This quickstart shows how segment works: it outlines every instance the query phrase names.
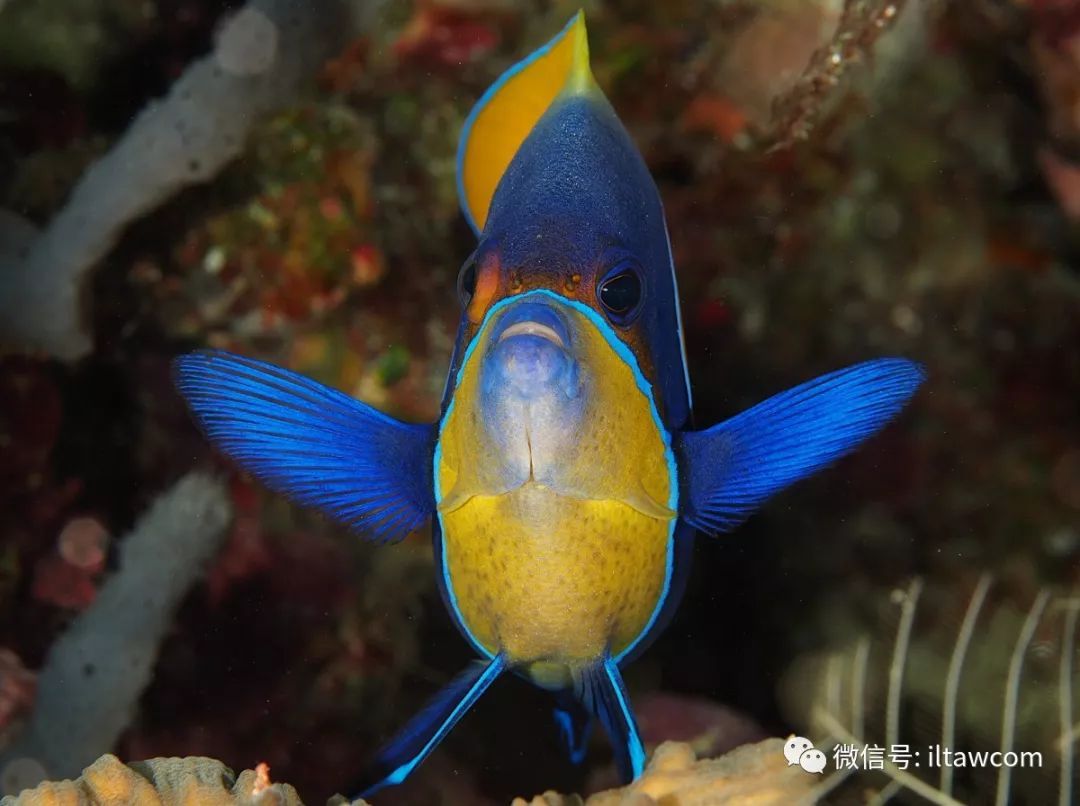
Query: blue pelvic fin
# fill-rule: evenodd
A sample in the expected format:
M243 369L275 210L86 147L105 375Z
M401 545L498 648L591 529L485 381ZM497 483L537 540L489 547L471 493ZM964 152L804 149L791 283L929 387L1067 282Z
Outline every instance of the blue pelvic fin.
M618 666L613 658L607 656L604 660L584 670L576 681L576 694L587 710L595 716L604 727L613 746L616 765L622 780L627 783L639 777L644 771L646 756L637 725Z
M587 709L568 692L559 697L553 712L554 719L559 732L560 740L571 762L576 765L581 764L586 756L588 742L592 726L592 718Z
M349 396L274 365L221 351L200 351L176 358L174 369L176 384L211 442L266 485L304 505L315 507L380 543L395 542L422 524L434 510L432 467L435 438L434 426L404 424Z
M435 696L380 752L357 789L362 789L358 797L366 798L383 787L399 784L425 759L506 668L505 658L501 655L497 655L488 661L474 661Z
M675 444L680 470L682 517L696 528L714 535L730 530L743 521L770 496L846 454L885 425L907 402L926 376L921 366L908 360L891 358L865 362L825 375L781 393L728 420L702 432L688 432L676 435Z

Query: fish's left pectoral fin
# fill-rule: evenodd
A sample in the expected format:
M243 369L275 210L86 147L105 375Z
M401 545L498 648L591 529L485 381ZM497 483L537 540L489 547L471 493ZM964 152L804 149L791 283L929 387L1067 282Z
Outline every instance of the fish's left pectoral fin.
M204 350L181 356L174 361L175 382L210 441L247 471L273 489L304 505L316 508L377 542L395 542L423 524L434 510L432 467L436 434L434 425L406 425L359 401L298 374L267 363L220 351Z
M623 782L629 783L640 776L645 768L646 755L639 731L617 663L608 655L604 660L584 670L575 682L576 694L586 709L596 717L604 727L613 746L616 765Z
M825 375L781 393L736 416L705 431L677 434L675 444L681 487L681 517L695 527L713 535L728 531L743 521L770 496L851 451L892 419L912 396L926 376L921 366L905 359L891 358L865 362Z
M399 784L428 756L506 668L505 656L498 655L487 661L474 661L431 700L380 752L360 783L352 788L359 792L358 798L365 798L384 787Z

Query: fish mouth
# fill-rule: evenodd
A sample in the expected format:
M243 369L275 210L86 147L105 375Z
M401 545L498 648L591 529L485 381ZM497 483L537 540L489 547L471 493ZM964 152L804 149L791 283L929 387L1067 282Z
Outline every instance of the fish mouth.
M554 328L536 321L526 320L510 325L500 335L497 341L499 343L514 336L525 335L537 336L551 342L562 349L566 347L564 340Z
M499 321L494 332L492 344L496 345L513 337L528 336L545 340L560 349L568 351L572 341L569 327L564 315L546 302L523 300L510 307Z

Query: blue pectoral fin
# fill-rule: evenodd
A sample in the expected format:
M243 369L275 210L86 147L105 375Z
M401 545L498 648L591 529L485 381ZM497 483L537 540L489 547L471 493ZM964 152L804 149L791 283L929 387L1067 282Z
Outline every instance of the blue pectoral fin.
M922 367L910 361L895 358L870 361L825 375L777 395L740 414L705 431L677 434L675 444L680 470L682 517L696 528L715 535L736 527L770 496L847 453L886 424L912 396L925 377Z
M434 511L432 466L435 438L435 426L403 424L344 394L274 365L219 351L201 351L178 357L174 365L176 383L211 442L270 488L324 512L378 542L394 542L421 525Z
M354 788L361 791L358 797L365 798L381 788L401 783L429 754L506 668L505 660L501 654L488 661L475 661L438 693L417 716L412 719L387 746L382 749L361 783Z
M558 702L554 709L553 714L562 744L573 764L577 765L582 763L586 755L587 747L592 725L592 718L589 712L571 695L567 692L565 697L560 697Z
M613 746L616 765L623 781L627 783L639 777L644 771L646 756L637 725L618 667L614 659L607 657L604 661L584 671L577 682L577 694L582 703L603 725Z

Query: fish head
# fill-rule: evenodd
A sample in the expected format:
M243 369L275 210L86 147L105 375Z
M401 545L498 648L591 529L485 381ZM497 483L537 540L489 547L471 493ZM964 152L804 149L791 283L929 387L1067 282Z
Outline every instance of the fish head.
M455 509L476 495L497 496L534 484L568 498L619 501L655 518L670 519L674 479L670 462L670 449L648 384L637 367L633 354L593 307L543 287L502 298L491 307L478 328L459 372L454 397L440 433L441 458L449 473L441 487L439 505L444 511Z
M459 187L464 213L479 235L478 247L461 268L458 284L463 313L444 402L442 456L455 475L441 486L440 508L453 507L474 495L499 495L527 484L542 485L562 496L619 501L659 517L670 517L676 488L668 432L688 419L689 399L670 250L659 194L638 151L590 73L584 18L579 14L555 39L505 75L479 103L467 123L459 153Z
M508 71L477 104L466 123L459 148L458 183L463 212L479 237L478 247L461 269L459 284L464 311L445 403L453 391L454 374L490 309L504 300L539 289L592 309L614 337L632 351L636 365L649 384L664 426L671 431L685 426L689 417L690 397L682 345L681 317L667 229L659 193L639 152L591 73L584 17L579 12L556 38Z

